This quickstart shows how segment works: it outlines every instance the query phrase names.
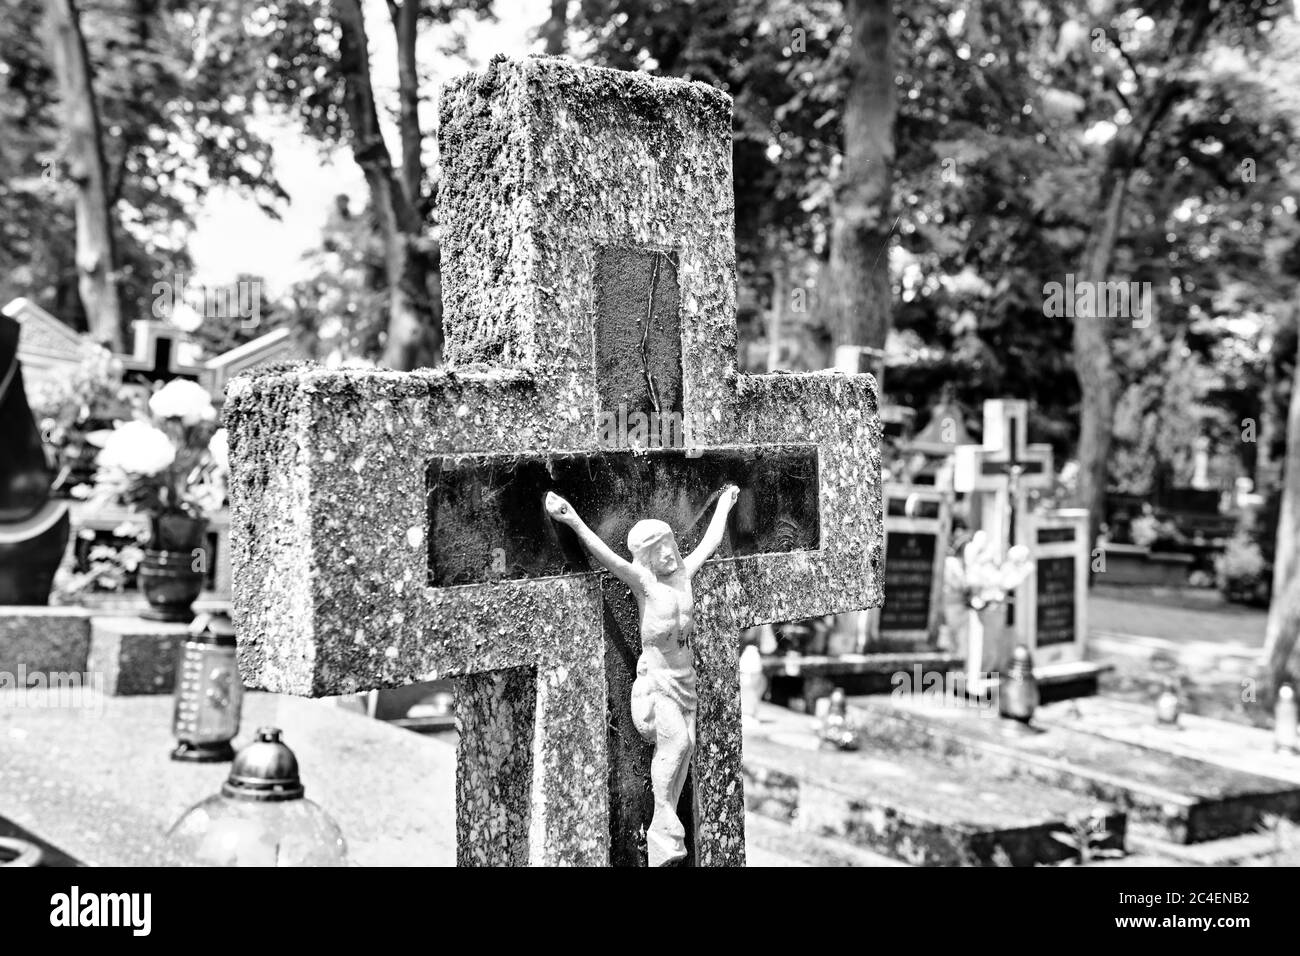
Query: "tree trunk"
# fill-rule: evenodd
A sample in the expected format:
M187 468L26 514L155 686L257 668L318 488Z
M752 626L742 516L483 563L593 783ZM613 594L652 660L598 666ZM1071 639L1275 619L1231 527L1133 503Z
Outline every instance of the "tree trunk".
M777 262L773 274L773 291L767 326L767 352L766 371L771 372L777 371L781 366L781 338L783 334L783 319L787 296L786 267L784 263Z
M1255 475L1255 491L1267 497L1274 490L1277 479L1276 466L1272 457L1272 446L1277 430L1277 419L1275 405L1278 397L1277 392L1278 377L1275 353L1271 350L1265 357L1264 382L1260 390L1258 400L1258 419L1254 438L1256 446ZM1296 314L1300 318L1300 309Z
M1081 395L1077 504L1089 511L1089 542L1094 541L1104 517L1108 476L1108 465L1115 411L1119 390L1119 378L1114 366L1110 344L1111 329L1107 327L1108 319L1083 308L1075 313L1073 328L1073 359ZM1104 282L1112 260L1127 195L1127 172L1113 171L1103 179L1102 195L1105 200L1105 209L1099 229L1091 236L1085 252L1081 281Z
M124 342L117 272L118 265L106 181L102 136L88 55L74 0L46 0L47 40L59 90L62 116L68 140L65 170L76 187L76 262L79 294L92 337L115 351L122 351Z
M416 52L419 0L407 0L399 5L393 0L389 0L388 6L396 37L397 45L400 112L399 117L402 148L402 182L407 202L419 210L422 198L424 166L422 156L423 137L419 115L419 80Z
M384 260L389 299L389 317L386 342L380 363L397 370L408 370L422 363L432 364L441 348L441 332L430 293L429 272L430 256L421 237L423 220L414 204L409 201L382 136L371 81L368 42L360 0L333 0L333 7L340 26L340 70L344 78L344 105L354 159L362 170L369 189L371 209L384 247ZM408 155L405 168L410 170L411 160Z
M568 0L551 0L549 16L542 29L542 35L544 42L544 52L549 55L560 55L565 52L566 40Z
M848 87L844 105L842 165L835 189L831 235L829 315L837 346L862 349L867 362L857 367L880 375L883 370L883 351L890 323L891 291L888 248L892 226L889 220L894 144L895 95L892 51L893 13L891 0L844 0L845 17L852 29Z
M1278 522L1272 596L1266 631L1265 656L1267 671L1261 700L1267 707L1272 704L1277 687L1284 683L1295 683L1300 677L1300 592L1300 361L1297 361L1288 416L1281 506Z

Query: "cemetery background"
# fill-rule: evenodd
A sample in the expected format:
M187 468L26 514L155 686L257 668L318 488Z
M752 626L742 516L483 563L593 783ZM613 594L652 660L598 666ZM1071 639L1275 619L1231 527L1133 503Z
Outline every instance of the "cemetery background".
M1288 9L1230 4L1207 20L1177 11L922 3L892 12L878 3L708 3L694 7L587 1L535 11L534 49L569 53L577 62L700 80L733 96L737 371L872 370L883 384L883 608L747 630L766 697L744 745L751 862L1061 863L1088 854L1060 837L1097 808L1079 797L1102 765L1123 779L1091 840L1139 859L1270 861L1288 838L1297 774L1287 755L1273 756L1275 676L1293 670L1296 611L1271 591L1292 578L1295 512L1282 504L1297 444L1294 225L1295 19ZM419 74L435 56L445 76L464 36L492 27L492 3L375 9L370 4L234 5L79 10L99 128L88 148L59 105L86 93L41 35L45 3L19 0L1 30L11 110L0 117L0 205L11 223L0 249L0 301L19 326L23 376L69 516L69 544L48 611L23 607L0 618L3 671L88 670L107 676L105 719L86 743L125 762L131 726L167 738L167 698L172 691L184 625L142 622L130 510L76 499L95 471L88 434L129 416L120 386L140 397L176 377L197 381L219 407L237 374L299 357L355 367L413 368L442 361L445 229L435 198L446 158L434 146L436 89ZM222 183L274 210L289 199L257 118L293 117L301 137L361 165L362 201L311 199L327 211L304 278L286 289L246 272L223 284L194 281L187 239L205 193ZM351 722L351 714L252 696L248 706L317 740L337 725L441 776L440 817L451 822L451 684L444 681L346 703L434 734L411 741ZM988 701L1018 642L1034 650L1046 741L1022 745L986 740L981 726L947 728L931 714L879 709L935 673L963 700ZM955 810L933 796L936 764L917 728L960 752L955 786L995 793L1002 802L981 825L994 843L920 837L914 820ZM970 608L974 568L959 559L976 529L991 537L990 563L1022 543L1029 570L986 608ZM12 779L30 782L44 760L69 766L78 750L42 757L39 743L76 735L57 715L10 709L3 717L33 748L13 758ZM1083 299L1054 306L1050 287L1088 277L1154 288L1130 313L1101 315ZM350 819L359 861L451 862L455 840L429 837L419 861L388 831ZM226 510L209 515L201 612L229 607L231 573ZM846 716L868 727L863 756L811 750L835 686L849 694ZM1171 677L1180 688L1186 732L1121 736L1115 722L1145 722ZM190 775L139 828L152 832L221 777ZM111 759L65 781L73 808L81 784L113 789ZM0 818L39 821L49 815L17 786ZM1160 786L1183 802L1170 822L1143 813ZM1201 806L1223 797L1236 808L1229 823L1201 821ZM396 64L364 55L368 32L396 45ZM901 823L863 826L846 794ZM1213 792L1191 786L1195 766L1226 767ZM1008 827L1024 804L1051 808L1034 827ZM1054 739L1108 741L1083 759ZM1165 77L1173 48L1185 83L1174 96ZM74 839L111 858L117 847L78 830ZM873 30L844 31L845 23L891 25L887 49ZM349 793L329 788L337 812L355 813ZM338 754L321 745L311 759L335 769Z

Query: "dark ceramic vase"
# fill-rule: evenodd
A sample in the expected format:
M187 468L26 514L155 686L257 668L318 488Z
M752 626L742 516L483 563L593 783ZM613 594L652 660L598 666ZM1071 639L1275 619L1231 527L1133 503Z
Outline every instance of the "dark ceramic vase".
M203 570L195 570L196 560L193 549L183 550L146 549L137 572L140 588L150 608L140 615L146 619L169 622L188 623L194 618L193 603L201 593L205 576Z
M203 547L207 526L207 519L195 517L184 513L165 513L151 517L151 546L156 550L176 552L191 552Z

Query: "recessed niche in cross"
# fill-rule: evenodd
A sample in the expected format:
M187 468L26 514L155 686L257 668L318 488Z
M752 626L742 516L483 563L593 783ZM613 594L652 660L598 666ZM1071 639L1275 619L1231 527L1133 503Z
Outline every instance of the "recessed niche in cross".
M737 661L742 628L879 605L881 594L880 430L874 382L865 374L746 375L735 372L735 274L730 100L701 84L577 66L561 59L531 58L515 63L500 60L443 90L439 131L445 178L440 189L447 368L409 372L303 366L254 372L231 383L225 413L232 437L232 548L241 673L249 687L319 696L454 677L458 699L457 854L461 864L636 864L645 861L650 752L630 719L630 689L640 648L639 616L626 584L594 568L567 530L546 518L545 492L564 495L602 539L621 552L629 526L642 517L666 520L686 549L701 535L715 492L728 483L742 489L723 547L694 577L697 734L691 776L679 808L693 864L712 866L744 864L744 807ZM638 423L668 416L675 430L646 437Z

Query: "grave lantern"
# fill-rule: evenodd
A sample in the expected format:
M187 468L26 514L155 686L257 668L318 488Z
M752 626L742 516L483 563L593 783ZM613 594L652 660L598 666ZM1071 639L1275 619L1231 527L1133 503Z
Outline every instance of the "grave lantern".
M1156 700L1155 709L1157 722L1164 725L1177 725L1181 709L1181 705L1176 683L1171 680L1166 682L1162 691Z
M1298 713L1294 690L1290 685L1283 685L1278 689L1275 710L1275 750L1286 753L1295 754L1300 753L1297 730Z
M255 741L239 751L221 791L193 806L167 834L180 850L202 864L221 866L341 866L346 864L346 843L337 825L315 802L306 799L295 755L282 741L279 728L265 727L258 729Z
M231 743L239 729L242 700L242 686L237 669L235 630L226 616L202 614L193 621L177 662L173 732L178 742L170 757L175 760L191 762L216 762L230 760L235 756Z
M999 709L1001 716L1007 717L1028 725L1039 703L1039 691L1033 671L1033 663L1030 651L1024 644L1014 647L1009 673L1002 678L999 687Z

